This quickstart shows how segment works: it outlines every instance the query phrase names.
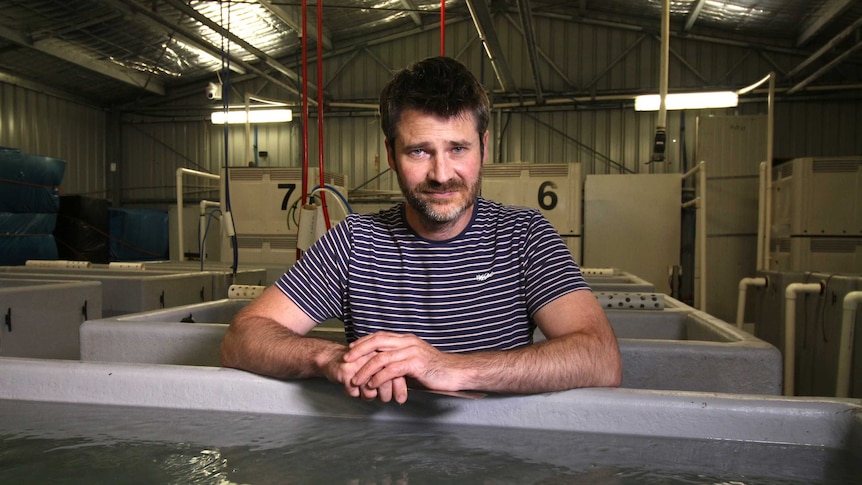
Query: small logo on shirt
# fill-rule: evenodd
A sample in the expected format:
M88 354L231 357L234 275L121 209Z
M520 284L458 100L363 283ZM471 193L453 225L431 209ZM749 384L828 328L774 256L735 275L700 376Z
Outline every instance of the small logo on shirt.
M476 275L476 281L482 282L487 280L491 278L494 274L493 270L492 272L481 273Z

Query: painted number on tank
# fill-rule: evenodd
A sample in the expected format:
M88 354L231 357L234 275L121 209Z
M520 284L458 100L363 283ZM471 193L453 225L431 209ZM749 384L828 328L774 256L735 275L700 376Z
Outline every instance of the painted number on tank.
M538 190L538 203L540 208L546 210L553 210L558 204L558 195L550 189L557 189L557 185L551 181L545 181L540 186Z
M281 210L283 211L287 210L290 198L292 194L296 188L296 184L290 183L280 183L276 186L280 189L287 189L287 190L281 204Z

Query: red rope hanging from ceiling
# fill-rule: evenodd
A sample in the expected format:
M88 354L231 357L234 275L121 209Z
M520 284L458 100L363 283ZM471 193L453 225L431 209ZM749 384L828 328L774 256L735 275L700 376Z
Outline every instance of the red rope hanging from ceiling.
M308 100L307 53L307 0L301 1L301 20L302 24L301 31L301 65L302 87L301 92L302 146L301 200L300 213L302 208L307 202L307 196L308 186L307 182L308 172ZM299 260L301 256L301 250L298 246L296 249L296 259Z
M324 166L324 124L323 126L324 112L323 79L323 54L322 41L323 29L322 25L323 7L323 0L318 0L317 5L317 36L316 40L317 44L317 91L318 133L319 169L319 185L322 189L325 187ZM331 228L331 223L326 202L325 192L321 190L320 195L324 218L327 230Z
M440 56L445 56L445 7L446 3L445 0L441 0L440 19Z

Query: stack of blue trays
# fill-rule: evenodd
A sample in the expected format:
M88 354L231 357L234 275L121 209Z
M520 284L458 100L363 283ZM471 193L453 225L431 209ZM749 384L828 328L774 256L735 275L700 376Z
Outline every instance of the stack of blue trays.
M59 190L64 174L66 162L59 159L23 153L16 149L0 147L0 265L19 265L30 259L57 259L57 247L53 234L56 224L59 207Z

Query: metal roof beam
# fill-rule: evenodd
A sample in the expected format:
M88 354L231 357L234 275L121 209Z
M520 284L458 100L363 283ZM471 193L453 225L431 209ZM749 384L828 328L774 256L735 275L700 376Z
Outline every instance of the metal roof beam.
M422 27L422 23L421 18L417 12L417 8L414 3L410 0L400 0L402 5L413 22L417 27Z
M823 4L815 13L808 17L804 23L803 28L796 42L798 48L806 43L829 23L842 13L852 4L854 0L830 0Z
M86 105L100 105L103 103L99 100L94 100L63 90L58 89L54 86L50 86L0 70L0 82L24 88L33 91L50 95L58 98L67 100Z
M536 50L539 55L545 62L548 66L552 68L561 79L573 90L577 91L577 86L568 77L541 48L537 44ZM519 33L524 34L519 23L513 19L511 15L506 14L506 18ZM469 46L465 45L465 50Z
M467 0L467 5L481 41L490 60L496 76L503 92L513 92L515 88L514 78L503 54L503 50L501 46L496 32L488 5L485 0Z
M139 4L132 2L127 3L120 0L101 0L111 7L116 9L126 16L142 23L155 30L180 39L192 46L206 53L216 59L220 59L223 55L220 50L205 40L199 37L196 33L177 25L162 17L157 13ZM246 74L247 70L241 66L238 59L231 57L230 70L242 74Z
M862 42L857 42L856 44L846 50L841 54L804 80L794 86L787 91L788 95L793 94L805 88L809 84L817 79L845 60L862 47Z
M221 35L258 57L264 63L295 82L301 82L300 76L296 73L248 42L229 31L199 12L195 9L179 0L166 0L167 3ZM315 90L317 89L309 81L308 86Z
M0 36L20 46L30 48L111 78L159 95L164 95L165 91L163 83L153 76L142 72L123 67L113 62L94 58L67 42L52 38L48 38L34 42L26 35L18 31L0 26Z
M284 5L277 5L269 0L257 0L260 4L290 27L301 36L302 32L301 9L297 7ZM306 25L306 32L311 40L317 42L321 42L324 49L332 49L332 40L325 27L323 33L319 33L315 25Z
M534 32L532 14L528 0L517 0L518 9L523 31L524 39L526 46L533 76L536 100L539 105L544 104L544 99L542 83L538 65L538 57Z
M697 20L706 1L707 0L697 0L697 1L688 14L686 20L683 30L684 33L690 31L694 24Z
M136 19L152 23L157 29L165 29L169 33L175 33L202 49L209 45L206 51L218 58L222 56L221 50L214 47L195 33L174 23L158 14L141 7L134 3L127 5L117 0L105 0L113 5L131 8L123 10L137 15ZM300 94L296 87L271 75L264 70L240 59L234 55L229 57L231 70L242 74L253 74L287 90L296 95ZM316 105L316 101L310 101L310 104Z
M853 23L847 27L841 32L826 43L813 54L803 61L787 74L792 77L800 72L813 62L818 59L838 45L847 37L851 35L858 28L862 27L862 16Z

